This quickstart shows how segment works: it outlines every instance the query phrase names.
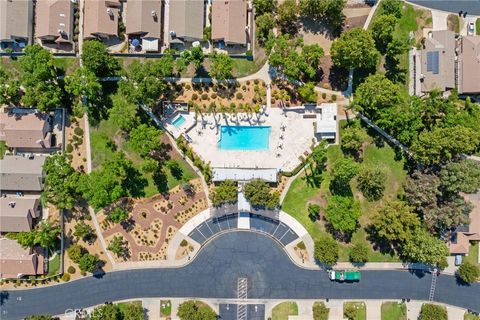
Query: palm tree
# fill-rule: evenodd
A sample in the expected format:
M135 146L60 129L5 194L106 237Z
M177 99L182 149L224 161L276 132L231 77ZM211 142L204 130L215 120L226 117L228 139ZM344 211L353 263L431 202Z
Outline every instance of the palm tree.
M53 226L49 223L44 221L40 223L35 231L33 231L35 234L35 243L38 244L43 247L48 248L52 248L54 247L59 236L61 232L59 227Z

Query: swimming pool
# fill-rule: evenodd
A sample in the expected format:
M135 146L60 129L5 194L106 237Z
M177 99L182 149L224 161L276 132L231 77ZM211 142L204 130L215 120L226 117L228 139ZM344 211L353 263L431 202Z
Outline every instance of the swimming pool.
M219 144L219 148L223 150L268 150L269 146L269 139L271 127L267 126L221 126L221 134Z
M177 128L181 126L186 120L185 121L185 117L184 117L180 114L181 115L177 115L172 121L172 125L176 127Z

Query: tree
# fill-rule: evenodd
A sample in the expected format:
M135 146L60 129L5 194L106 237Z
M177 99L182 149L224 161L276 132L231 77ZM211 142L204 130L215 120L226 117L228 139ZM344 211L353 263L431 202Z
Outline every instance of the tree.
M464 260L460 266L456 274L458 278L462 281L466 283L472 283L480 279L480 268L475 264L469 261L465 260Z
M48 315L33 315L25 318L25 320L55 320L58 318L53 318L52 316Z
M97 257L88 253L85 253L80 259L78 263L79 265L80 270L84 272L89 272L93 273L97 268L101 260Z
M400 85L394 83L381 74L370 75L362 84L360 84L355 93L355 99L354 108L363 113L372 120L376 120L382 117L386 110L393 110L395 106L404 104L404 97L403 90Z
M330 24L333 28L337 28L341 27L344 19L342 12L347 0L300 0L299 5L300 11L302 15L310 18L316 20L320 20L325 21Z
M376 47L380 52L385 53L387 49L388 44L392 42L393 38L393 34L395 30L396 21L396 17L393 15L379 15L372 21L371 28L372 35L376 45Z
M90 319L93 320L122 320L122 315L120 309L118 305L112 304L105 304L97 307L93 309L92 313L90 315Z
M420 227L420 220L417 215L413 212L413 208L405 204L404 202L396 200L388 202L377 213L373 218L371 226L376 237L391 244L403 244L412 240L416 230Z
M275 208L278 204L279 200L279 192L274 192L272 193L269 185L264 181L260 179L255 179L250 181L244 185L244 190L245 196L250 203L254 206L266 207L271 209Z
M127 220L129 216L129 215L128 211L125 210L120 207L116 207L111 211L109 212L107 216L108 220L109 220L115 223L120 223Z
M314 302L312 309L313 313L313 319L316 320L328 320L329 314L329 308L327 308L323 302Z
M111 251L118 256L122 256L128 249L127 247L126 249L126 244L122 236L114 236L111 241L107 248L107 249Z
M447 320L448 318L447 312L445 308L445 307L439 305L424 303L421 308L419 320Z
M341 136L341 147L344 152L352 155L357 158L359 154L364 142L367 142L368 136L364 130L358 126L351 125L345 128L344 129Z
M255 10L255 16L258 17L263 15L266 13L273 13L275 9L276 5L276 1L274 0L253 0L253 6Z
M467 193L476 193L480 186L480 164L476 161L465 159L457 162L453 161L448 162L444 167L443 165L440 175L440 180L441 182L440 187L442 191L448 194L456 194L460 192Z
M344 184L348 184L351 180L354 177L358 174L359 170L359 165L350 158L343 158L336 161L333 166L333 173L334 179Z
M58 238L61 232L59 227L53 225L46 221L41 221L34 230L27 232L7 233L7 237L16 240L22 247L27 248L39 245L45 248L53 248L57 244Z
M188 300L180 304L178 308L177 315L181 320L216 320L217 316L213 310L207 305L199 301L192 300Z
M146 182L137 171L130 160L126 159L124 154L120 152L115 152L111 158L106 160L100 169L95 170L88 175L82 175L79 180L77 185L77 189L89 203L93 207L97 210L111 204L122 197L132 196L133 197L141 195Z
M295 35L298 31L297 24L298 26L298 9L297 4L295 0L286 0L278 6L277 15L277 22L282 33L290 34L291 35Z
M121 95L115 95L112 99L113 105L108 111L110 121L122 130L126 132L130 132L134 127L136 127L139 121L137 116L138 108L135 103L130 103L127 98Z
M327 265L334 265L338 261L339 255L339 246L337 242L329 235L323 235L315 242L314 251L314 256L316 260Z
M43 200L54 205L60 209L71 209L75 206L76 201L79 196L76 190L76 184L80 175L72 167L70 161L65 154L55 154L48 157L43 165L43 169L45 173L44 188L41 196Z
M78 244L72 244L67 250L68 257L75 263L79 263L79 262L81 258L86 252L85 248Z
M365 69L369 69L375 67L379 58L379 54L375 47L375 43L370 32L360 28L356 28L341 34L341 36L332 43L331 52L332 61L333 61L335 65L348 69L354 68Z
M20 84L18 80L12 77L12 74L8 70L1 66L0 67L0 105L8 104L17 105L19 104L21 96L20 93Z
M413 235L412 240L406 241L402 248L402 255L406 261L420 263L435 265L446 265L446 257L448 254L448 249L446 245L443 241L432 236L425 229L417 228Z
M120 69L120 65L117 59L110 55L104 43L98 40L89 40L84 42L81 57L83 65L86 69L94 73L97 77L101 77L114 76Z
M401 0L383 0L381 3L381 7L384 15L392 15L396 17L396 18L400 18L402 15L402 7L403 5Z
M102 89L102 87L96 76L94 72L91 71L84 67L79 67L81 68L76 69L74 73L65 77L65 88L66 92L78 99L84 98L90 103L100 100L98 98Z
M256 36L258 40L261 45L264 45L269 37L273 37L273 31L272 31L275 26L275 20L273 15L271 12L267 12L263 14L258 16L257 16L255 20L256 24Z
M318 173L324 170L327 159L327 147L328 143L326 140L322 140L313 150L311 155L312 161L313 161L315 165L315 169Z
M152 151L159 149L162 143L161 140L161 136L162 132L156 128L147 124L141 124L134 128L130 133L129 142L134 150L139 153L142 157L146 157Z
M311 203L309 203L307 209L308 214L310 219L313 221L315 221L319 219L320 211L321 207L317 204Z
M329 198L328 204L325 210L325 218L329 223L335 230L344 234L350 234L354 232L357 228L358 220L361 215L360 203L351 197L340 196L338 195L334 195Z
M317 44L312 44L310 45L304 45L302 48L302 56L306 63L307 67L307 72L306 70L307 77L311 79L315 77L320 67L321 59L324 55L324 49Z
M231 180L225 180L218 185L210 194L210 198L214 206L218 206L225 203L235 203L237 200L237 185L235 181Z
M219 54L215 53L210 57L211 65L209 73L212 78L219 80L223 80L231 78L232 76L231 74L233 66L233 59L228 55L224 53Z
M361 242L358 242L352 246L349 253L349 260L354 263L364 263L368 261L369 252L369 248L368 247L365 243Z
M142 306L142 304L136 303L124 303L121 311L124 320L142 320L145 318L144 315L144 310Z
M365 197L370 201L376 201L382 198L386 187L385 184L387 177L384 171L378 167L373 167L363 166L357 178L358 187L362 192Z
M411 150L417 160L426 165L436 165L450 160L460 154L472 154L480 143L480 133L475 131L472 129L460 126L454 126L456 127L446 128L434 127L432 131L424 131L420 133L417 140L413 142ZM455 140L455 144L451 142Z
M300 96L304 102L315 103L317 102L317 94L315 91L315 83L311 82L309 82L298 88L298 92Z
M53 56L50 52L39 45L36 44L31 46L27 46L24 51L24 55L20 60L20 64L22 71L22 86L25 91L21 99L22 103L27 106L32 106L37 108L42 111L49 111L59 106L62 99L63 93L57 81L57 70L54 64Z
M74 236L78 239L88 239L94 235L92 227L87 224L82 220L75 225L74 230Z
M203 63L205 56L203 52L203 50L201 46L195 46L188 50L184 50L180 55L180 59L179 60L186 66L187 66L192 63L197 71Z

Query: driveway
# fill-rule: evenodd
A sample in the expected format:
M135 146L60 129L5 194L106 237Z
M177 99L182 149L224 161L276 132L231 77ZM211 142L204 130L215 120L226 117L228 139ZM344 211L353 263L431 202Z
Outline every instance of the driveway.
M99 277L90 277L58 285L36 289L3 291L0 309L1 320L19 319L31 314L63 314L67 308L75 309L89 307L109 301L138 298L163 297L237 298L237 278L248 278L248 298L253 299L392 299L410 298L417 300L428 300L431 281L431 274L413 274L406 271L362 271L362 280L358 283L341 283L331 282L324 271L303 269L292 263L281 246L269 237L253 232L236 231L219 235L207 244L190 264L181 268L159 268L128 270L112 272ZM470 286L458 286L453 276L440 275L437 280L435 300L440 302L480 311L480 282Z
M472 15L480 15L480 0L408 0L408 2L419 5L429 8L439 10L455 13L457 13L460 11L465 11Z
M435 31L443 30L447 30L447 18L449 13L442 11L435 10L431 10L432 14L432 29Z

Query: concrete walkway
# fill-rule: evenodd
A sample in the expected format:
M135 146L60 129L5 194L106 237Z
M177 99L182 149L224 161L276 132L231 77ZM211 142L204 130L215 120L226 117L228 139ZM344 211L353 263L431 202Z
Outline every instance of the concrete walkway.
M443 30L447 30L447 18L449 14L449 13L442 11L435 10L431 10L432 14L432 17L433 31Z

